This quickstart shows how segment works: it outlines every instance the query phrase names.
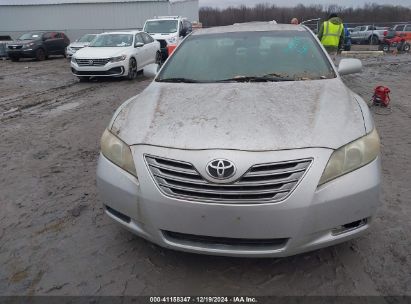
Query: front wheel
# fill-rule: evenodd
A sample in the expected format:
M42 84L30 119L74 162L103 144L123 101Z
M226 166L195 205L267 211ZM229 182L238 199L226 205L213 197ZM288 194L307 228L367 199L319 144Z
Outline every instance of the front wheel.
M409 52L410 50L410 44L409 43L405 43L402 48L403 51L405 52Z
M38 61L42 61L46 59L46 54L44 50L40 48L40 50L39 48L36 52L36 58Z
M385 52L389 52L390 50L390 45L388 44L382 44L384 45L380 45L379 50Z
M137 68L137 63L135 59L133 58L131 58L129 62L128 76L127 74L126 78L129 80L133 80L137 78L138 71Z

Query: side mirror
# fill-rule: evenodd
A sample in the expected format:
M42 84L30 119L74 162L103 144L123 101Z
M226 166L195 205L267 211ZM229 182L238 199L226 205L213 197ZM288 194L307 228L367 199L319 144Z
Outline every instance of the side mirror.
M342 59L339 64L338 68L338 72L341 76L350 74L359 73L362 71L362 62L358 59Z
M140 42L136 42L134 47L137 48L144 46L144 43Z
M143 72L143 74L145 77L152 78L156 77L159 69L159 65L157 64L151 64L144 67Z

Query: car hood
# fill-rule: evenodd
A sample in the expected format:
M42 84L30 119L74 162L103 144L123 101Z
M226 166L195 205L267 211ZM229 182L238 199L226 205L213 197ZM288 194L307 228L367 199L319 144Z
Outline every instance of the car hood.
M362 112L352 93L339 78L328 80L322 80L274 83L230 83L210 84L162 83L154 82L144 91L124 104L112 120L111 131L130 145L143 144L182 149L230 149L254 151L278 150L315 147L338 148L364 135L365 129Z
M82 48L87 46L91 43L89 42L74 42L70 43L69 47L82 47Z
M75 58L100 59L113 57L120 56L127 53L127 48L123 47L85 47L87 48L83 48L76 52L75 57Z

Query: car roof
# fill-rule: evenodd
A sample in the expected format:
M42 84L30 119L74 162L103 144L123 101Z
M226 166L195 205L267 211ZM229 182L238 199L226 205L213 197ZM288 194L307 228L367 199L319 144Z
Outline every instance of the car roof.
M309 31L306 27L301 25L283 24L276 24L274 20L269 22L259 22L241 23L227 26L223 26L196 30L192 35L218 34L221 33L246 32L264 31Z

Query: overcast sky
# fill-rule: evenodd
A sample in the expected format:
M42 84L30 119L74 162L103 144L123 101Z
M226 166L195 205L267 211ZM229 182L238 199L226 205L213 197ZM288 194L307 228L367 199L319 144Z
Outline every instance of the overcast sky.
M275 4L279 6L293 6L302 3L306 5L313 4L320 4L324 5L337 4L341 6L361 6L367 3L389 4L394 5L401 5L411 7L411 0L340 0L336 1L326 0L200 0L200 6L209 6L223 8L228 6L247 5L253 5L261 3Z

